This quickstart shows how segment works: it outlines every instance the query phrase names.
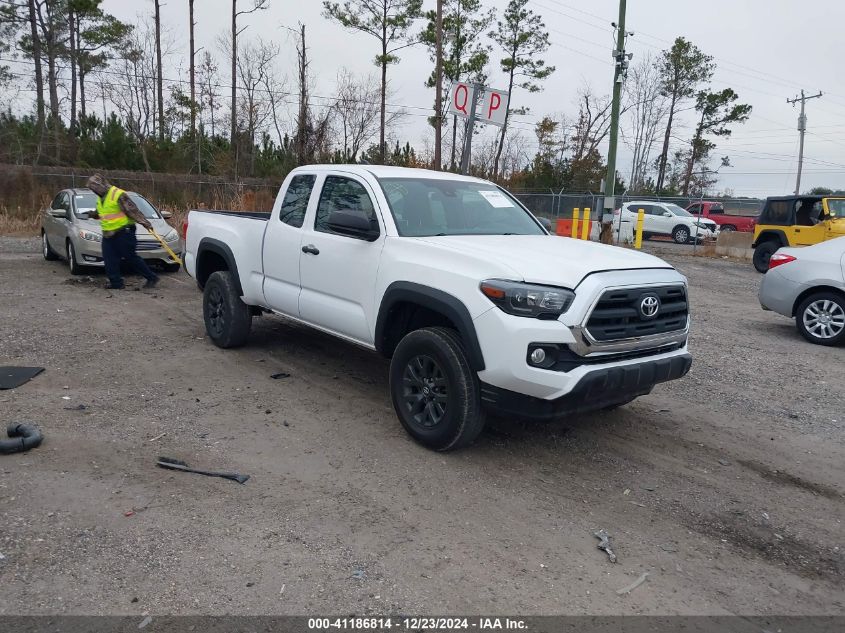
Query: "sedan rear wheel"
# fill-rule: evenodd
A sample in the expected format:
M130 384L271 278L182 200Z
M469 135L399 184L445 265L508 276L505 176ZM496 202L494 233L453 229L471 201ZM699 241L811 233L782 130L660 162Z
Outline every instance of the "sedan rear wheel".
M66 255L71 275L80 275L84 273L84 270L82 266L78 264L74 247L72 241L67 240Z
M799 331L808 341L816 344L830 346L839 344L845 340L845 297L831 292L820 292L809 296L801 304L796 313L796 324Z
M49 244L46 232L42 231L41 235L42 243L42 254L45 260L49 261L53 261L58 259L58 255L53 251Z

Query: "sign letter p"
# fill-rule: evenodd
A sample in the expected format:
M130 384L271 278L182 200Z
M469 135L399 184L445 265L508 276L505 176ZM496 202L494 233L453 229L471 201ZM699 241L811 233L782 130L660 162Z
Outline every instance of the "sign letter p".
M499 109L501 105L501 96L495 92L491 92L488 106L487 119L493 119L493 113Z

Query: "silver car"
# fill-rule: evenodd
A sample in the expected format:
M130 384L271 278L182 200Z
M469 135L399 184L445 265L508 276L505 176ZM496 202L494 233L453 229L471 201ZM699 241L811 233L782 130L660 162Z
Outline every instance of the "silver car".
M96 209L97 197L89 188L62 190L55 198L49 208L41 214L41 224L42 252L45 260L66 259L72 274L82 274L87 266L104 267L101 248L102 234L99 221L88 219L88 213ZM167 243L171 250L178 254L183 249L178 231L165 222L171 215L167 212L160 212L142 196L134 192L127 192L138 208L150 222L155 230ZM137 226L137 253L149 263L158 263L166 270L174 272L180 267L155 238L141 226Z
M781 248L772 256L768 271L763 278L759 293L759 300L764 310L770 310L786 316L795 318L798 331L810 342L822 345L835 345L845 341L845 236L802 248Z

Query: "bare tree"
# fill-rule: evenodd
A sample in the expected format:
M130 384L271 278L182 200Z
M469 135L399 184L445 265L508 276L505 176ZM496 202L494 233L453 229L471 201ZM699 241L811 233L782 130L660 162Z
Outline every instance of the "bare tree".
M201 126L203 118L202 113L207 105L209 112L209 120L212 139L216 134L216 119L215 112L218 107L217 82L217 77L218 67L215 62L209 51L204 51L198 74L200 91L199 104L201 109L200 122Z
M252 7L249 9L237 10L238 0L232 0L231 43L230 49L231 55L231 121L230 140L232 147L233 155L237 157L237 124L238 120L237 113L237 89L238 81L237 77L238 63L238 47L237 40L238 36L246 27L239 30L237 26L239 16L250 14L267 8L269 0L252 0Z
M121 83L117 85L107 79L103 82L104 90L115 109L119 112L124 124L138 145L146 171L151 171L146 148L146 140L155 133L156 107L156 51L154 29L146 20L138 25L128 40L120 58L117 63L117 69L121 76Z
M577 161L596 150L609 133L611 118L611 100L608 96L598 97L594 94L591 87L585 84L579 92L578 100L579 106L579 114L571 136L572 161Z
M337 81L337 89L333 108L340 139L342 156L344 162L355 162L360 152L364 150L379 132L380 92L378 81L374 76L367 76L359 79L345 68L340 71ZM395 115L390 114L387 121L388 127Z
M628 189L634 191L641 190L646 182L651 164L651 155L669 111L668 99L663 92L661 75L652 56L648 55L630 70L628 80L625 85L625 98L629 116L629 128L622 128L623 139L632 152L631 174Z
M272 71L273 64L280 52L279 45L258 38L255 42L244 45L237 56L238 62L237 68L241 93L238 127L244 131L244 146L248 146L250 175L254 174L254 161L255 157L254 144L259 131L263 131L265 124L271 114L271 102L267 91L268 78Z

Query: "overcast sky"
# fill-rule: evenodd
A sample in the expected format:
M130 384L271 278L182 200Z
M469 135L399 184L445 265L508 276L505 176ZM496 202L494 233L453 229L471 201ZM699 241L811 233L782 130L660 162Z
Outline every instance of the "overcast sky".
M778 195L794 190L798 148L797 109L785 102L804 88L810 95L822 90L825 96L807 103L808 126L802 191L816 185L845 188L845 72L840 45L845 17L845 4L839 0L711 0L704 2L669 0L628 0L627 28L635 33L627 46L636 61L649 52L656 54L682 34L716 59L715 89L731 86L753 109L749 122L736 128L730 140L719 139L713 157L729 156L732 166L720 169L718 189L732 189L736 195ZM578 112L574 101L578 88L586 82L599 94L609 93L612 86L612 22L618 18L618 0L530 0L530 6L545 19L553 44L545 59L558 68L537 95L516 90L511 103L516 107L527 105L532 111L517 124L536 147L531 125L545 114ZM243 17L244 38L276 39L283 47L279 71L288 76L293 91L296 61L294 44L285 26L306 25L316 84L314 94L331 95L341 65L357 73L375 72L376 39L346 31L339 25L323 18L321 0L270 0L269 10ZM431 68L426 50L418 47L403 50L401 63L389 69L393 103L407 106L408 115L398 136L421 146L428 132L423 109L432 105L433 92L422 85ZM195 0L198 45L217 53L225 81L226 67L214 40L229 27L231 0ZM161 11L181 56L174 55L169 64L187 66L187 0L166 0ZM123 19L133 21L141 11L152 13L153 0L105 0L104 9ZM491 64L491 87L507 88L497 63ZM630 152L621 144L619 169L625 176L630 172ZM484 0L500 14L508 0ZM691 125L672 135L691 137ZM500 51L493 50L493 59L498 62ZM426 7L434 7L434 0L425 0Z

